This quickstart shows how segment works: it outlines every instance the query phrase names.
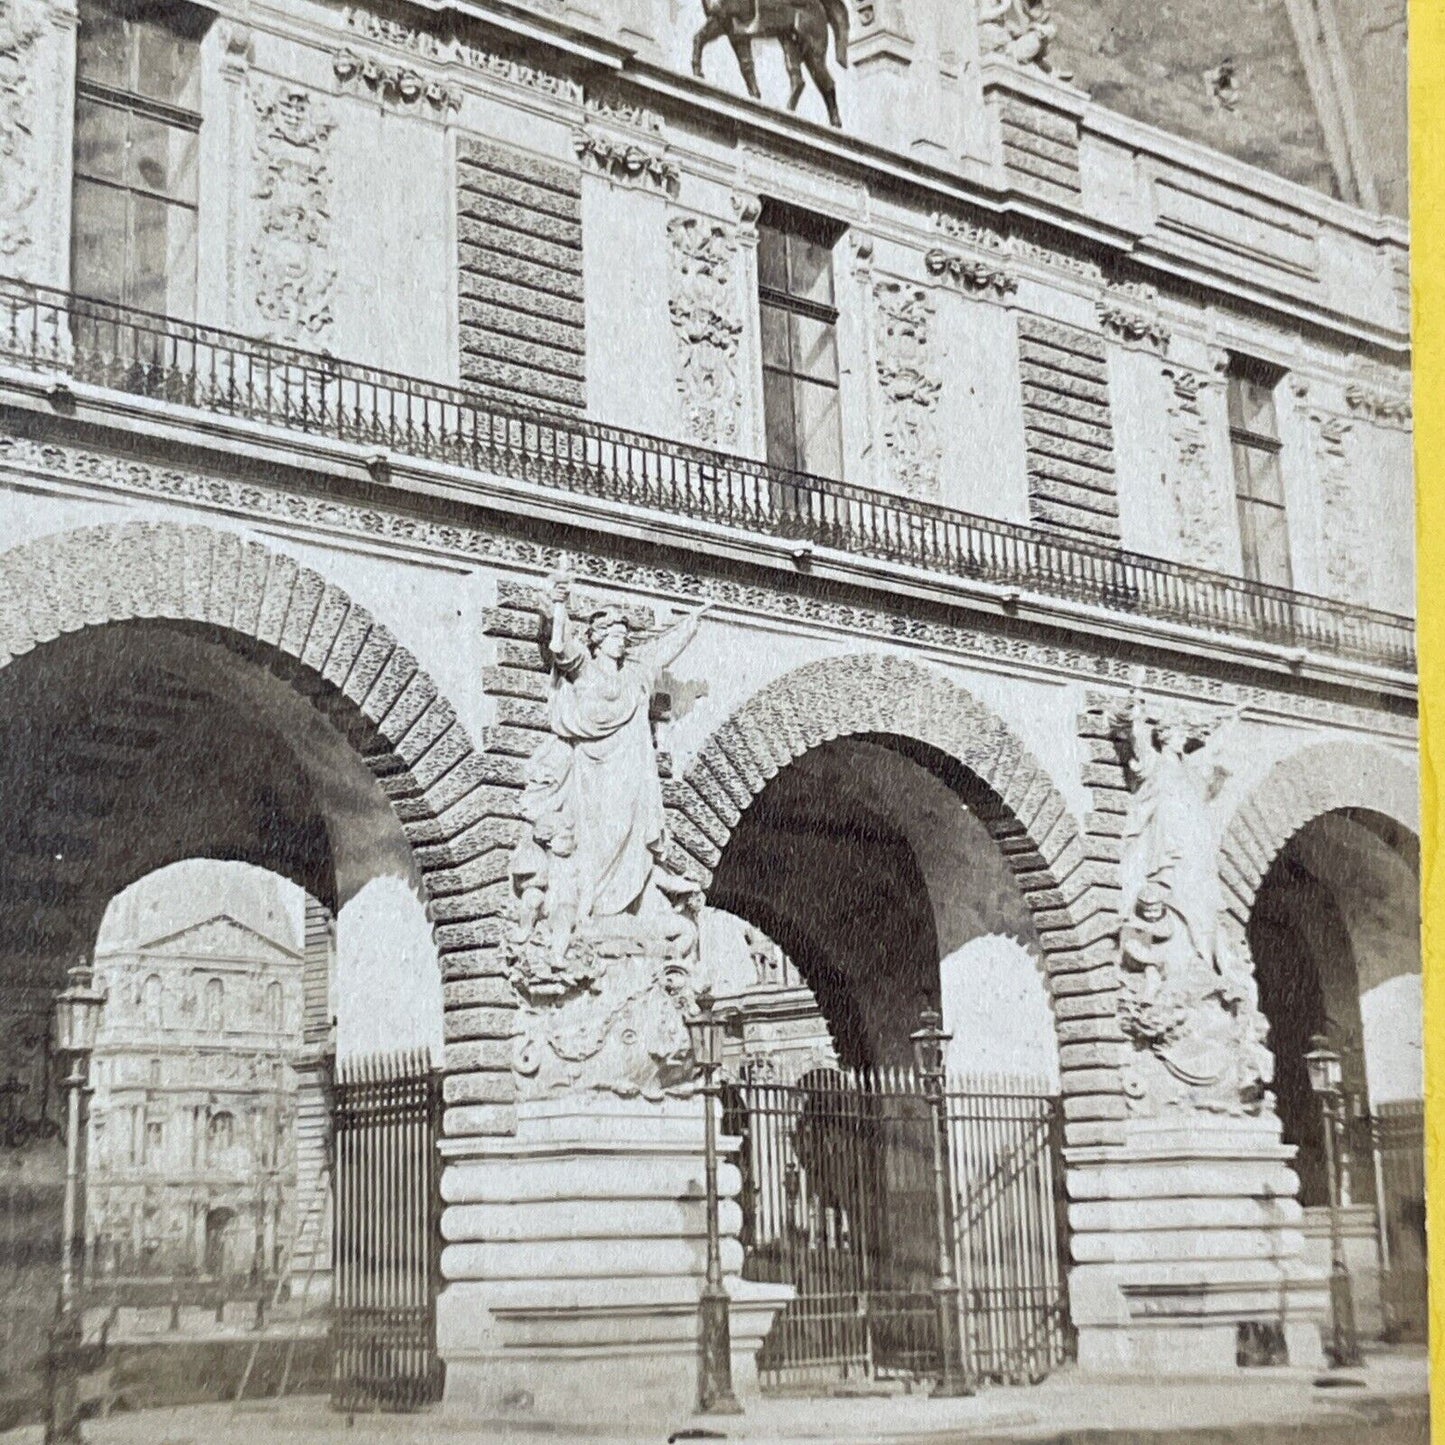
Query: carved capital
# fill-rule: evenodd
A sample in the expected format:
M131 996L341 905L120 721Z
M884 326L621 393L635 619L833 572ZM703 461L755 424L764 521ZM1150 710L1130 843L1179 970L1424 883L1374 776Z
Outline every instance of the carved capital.
M1003 266L934 247L927 252L924 259L926 269L932 276L949 281L967 292L991 292L1002 298L1014 294L1018 287L1017 279Z
M404 109L423 110L444 114L460 110L462 99L460 88L426 76L414 68L399 64L382 62L372 57L362 56L346 47L333 54L333 71L343 92L369 93L381 101Z
M583 165L617 183L639 185L675 197L680 185L680 168L668 156L663 148L643 145L616 137L601 129L588 125L573 131L573 148Z
M1102 329L1117 342L1125 346L1165 353L1170 345L1171 330L1159 315L1157 291L1154 287L1139 283L1116 283L1107 287L1104 294L1096 303L1096 311Z
M730 204L737 222L736 231L739 240L749 244L756 243L758 235L758 227L762 206L761 198L754 192L746 190L734 190L730 196Z

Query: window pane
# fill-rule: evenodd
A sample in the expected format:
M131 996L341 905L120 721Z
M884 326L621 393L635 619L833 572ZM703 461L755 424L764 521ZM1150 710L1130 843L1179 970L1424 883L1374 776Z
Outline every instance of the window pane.
M788 289L786 259L786 241L783 233L765 226L760 228L758 256L760 284L776 291L784 292Z
M836 385L838 380L835 331L831 324L795 314L792 318L793 368L796 374Z
M118 303L123 300L126 222L126 196L124 192L78 179L75 186L72 231L72 252L73 288L81 295Z
M797 431L801 470L836 479L841 475L841 450L839 394L835 387L821 385L804 380L798 380L795 385L795 404L797 412Z
M196 159L198 147L198 133L137 115L131 117L131 143L129 149L128 183L142 189L194 204L196 195Z
M764 304L760 308L763 365L785 370L791 370L791 355L788 342L788 313L775 307Z
M1241 378L1240 393L1240 403L1242 410L1242 420L1239 424L1242 428L1265 436L1273 437L1277 435L1273 388L1250 378Z
M136 21L137 59L136 89L139 94L190 110L199 109L198 46L197 41L176 34L157 20Z
M798 464L795 448L795 434L792 397L792 380L787 374L765 368L763 376L765 424L768 462L772 465L794 469Z
M82 0L77 41L77 67L79 78L92 80L117 89L129 89L131 84L130 41L125 22L99 5Z
M1257 500L1283 507L1285 500L1283 490L1279 454L1260 448L1247 448L1250 482L1250 495Z
M793 295L831 306L834 301L831 249L794 233L789 237L790 275L789 291Z
M1264 583L1284 587L1292 586L1292 577L1285 512L1280 508L1241 500L1240 509L1242 556L1246 576Z
M127 279L127 303L147 310L188 317L193 307L195 279L195 211L140 195L132 196L133 224L130 273Z
M113 180L119 183L124 179L126 127L129 117L128 112L81 98L77 100L75 126L75 169L80 176Z

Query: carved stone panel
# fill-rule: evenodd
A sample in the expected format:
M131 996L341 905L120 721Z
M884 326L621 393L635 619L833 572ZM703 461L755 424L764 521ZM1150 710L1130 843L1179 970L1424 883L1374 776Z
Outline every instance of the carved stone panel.
M1170 385L1169 408L1170 453L1168 477L1178 532L1181 561L1216 571L1228 570L1231 521L1227 491L1213 471L1209 421L1202 406L1210 379L1186 367L1166 366L1163 374Z
M927 290L896 281L882 280L874 284L875 318L874 366L883 403L881 425L888 481L906 496L930 497L938 495L941 452L935 419L942 385L933 333L935 309Z
M669 313L677 343L677 384L682 403L683 428L688 439L710 446L731 448L737 441L740 392L738 373L739 344L743 326L737 276L738 241L729 227L695 217L675 216L668 223L672 279Z
M39 103L32 77L36 66L35 46L45 27L45 12L32 0L0 0L0 258L10 258L33 243L32 213L37 194L37 179L41 168L36 149L36 108Z
M1322 521L1322 569L1326 592L1335 597L1360 603L1369 595L1369 575L1361 540L1369 534L1368 519L1364 517L1354 481L1349 448L1353 427L1348 419L1326 413L1312 412L1309 418L1319 486L1319 511Z
M252 222L245 260L245 304L271 338L294 341L314 341L325 335L333 324L332 297L337 273L331 258L333 187L330 142L335 125L325 104L300 85L251 77L250 94L254 121L251 186Z

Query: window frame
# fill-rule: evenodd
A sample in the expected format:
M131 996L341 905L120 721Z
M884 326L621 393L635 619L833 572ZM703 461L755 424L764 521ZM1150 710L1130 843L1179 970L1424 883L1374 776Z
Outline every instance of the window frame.
M839 317L834 251L846 228L841 223L767 198L758 221L760 262L757 284L765 450L769 464L781 469L841 478L843 467L841 380L837 332ZM816 456L808 456L800 424L800 386L830 393L834 412L831 471L819 465ZM827 253L829 303L793 290L793 241L805 242ZM827 379L807 370L795 355L795 332L798 319L826 328L832 354L832 377ZM784 289L764 281L760 254L769 243L764 232L781 240L784 268ZM785 366L769 360L766 343L761 341L767 330L766 312L781 316L788 354ZM774 447L779 404L774 398L781 389L787 396L788 457L779 457Z
M203 124L203 113L144 93L139 76L140 44L139 31L126 31L125 68L129 88L86 74L84 41L78 35L73 106L75 133L72 148L70 269L73 289L88 300L135 307L144 274L137 263L141 255L136 203L146 201L163 206L168 224L174 212L188 213L190 227L187 293L179 303L170 291L173 281L167 224L156 274L165 285L164 313L188 319L195 314L198 296L200 154L194 159L188 198L151 186L129 174L134 121L148 122L190 138L199 138ZM117 295L96 295L97 287L80 285L79 218L82 194L87 188L121 197L125 216L118 235L109 238L121 247ZM203 39L213 16L209 11L183 4L104 2L91 7L118 22L149 22L189 45L196 107L201 103ZM119 177L105 175L84 166L79 146L82 114L87 110L114 113L116 124L104 134L116 136L123 155ZM88 17L80 16L82 31Z
M1231 353L1226 374L1226 407L1230 447L1230 458L1237 528L1239 534L1241 571L1248 581L1292 591L1294 567L1290 534L1288 501L1285 489L1282 461L1284 447L1278 426L1279 417L1278 390L1286 371L1255 358ZM1283 541L1284 578L1262 576L1261 555L1257 539L1261 530L1254 524L1261 513L1274 517ZM1274 432L1263 432L1243 424L1242 387L1250 385L1269 391ZM1251 469L1240 465L1240 449L1249 457L1268 457L1272 463L1277 484L1278 501L1258 494Z

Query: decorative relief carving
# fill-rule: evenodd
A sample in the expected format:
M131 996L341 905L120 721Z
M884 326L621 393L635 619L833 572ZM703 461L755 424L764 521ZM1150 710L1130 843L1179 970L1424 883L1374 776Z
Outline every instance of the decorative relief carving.
M585 126L573 132L573 149L584 164L616 181L651 186L669 195L676 195L680 182L680 169L662 150L621 139L592 126Z
M1134 790L1126 820L1120 867L1122 898L1120 1023L1135 1046L1134 1059L1124 1067L1125 1095L1134 1111L1151 1115L1180 1109L1251 1115L1261 1111L1274 1070L1249 958L1221 929L1223 898L1210 805L1227 775L1216 761L1221 740L1239 712L1206 719L1174 707L1149 711L1140 692L1114 720Z
M543 651L550 670L549 733L528 760L520 809L526 829L508 865L517 907L505 954L520 1003L514 1061L523 1097L591 1090L656 1097L690 1087L693 1070L684 1018L697 961L700 894L694 884L665 868L666 818L650 711L661 673L680 656L696 634L705 605L644 643L635 639L627 615L618 607L592 610L578 629L570 614L571 582L561 574L552 578L550 630Z
M1352 412L1378 424L1408 429L1412 420L1412 406L1409 378L1377 363L1357 362L1355 367L1357 375L1346 387L1345 399Z
M980 0L978 15L980 46L982 55L999 55L1022 67L1033 67L1046 73L1057 73L1060 79L1069 79L1069 72L1056 72L1047 57L1049 48L1058 31L1052 20L1049 0Z
M1176 365L1163 367L1163 374L1171 388L1168 413L1172 455L1168 475L1183 562L1213 570L1225 570L1228 561L1226 541L1229 534L1228 500L1212 469L1211 429L1200 405L1212 378Z
M1386 734L1410 742L1418 735L1413 717L1269 686L1237 683L1161 665L1139 666L1111 649L1040 642L1015 634L958 625L885 608L832 601L817 595L687 572L599 552L570 555L574 570L597 586L703 598L728 607L877 640L908 642L964 657L984 659L1115 686L1133 684L1218 705L1239 705L1326 726ZM0 433L0 465L38 485L51 478L158 498L202 510L418 548L474 562L534 570L557 567L562 559L558 550L505 532L364 506L327 495L309 495L161 466Z
M1158 290L1150 284L1137 282L1117 282L1109 285L1095 305L1102 329L1122 344L1166 352L1171 338L1170 330L1158 314Z
M382 63L371 57L363 57L348 49L341 49L333 57L333 71L344 90L365 90L384 101L419 109L426 106L436 113L460 110L462 97L459 87L426 77L408 66Z
M539 68L505 51L480 47L460 39L446 38L359 6L349 6L342 12L345 28L371 39L440 62L455 63L484 76L578 104L583 101L583 88L577 81Z
M1007 239L994 230L941 210L931 213L930 224L938 233L963 242L976 249L1005 256L1010 253L1011 248Z
M256 204L255 224L247 260L247 297L271 337L289 340L320 337L332 324L331 296L337 272L330 261L332 182L330 167L330 139L334 126L326 107L301 86L283 82L254 81L251 96L255 120L253 151L254 177L250 195Z
M1005 268L983 260L967 257L935 247L927 252L924 259L926 268L930 275L948 280L968 291L984 292L991 291L1003 298L1017 292L1018 280Z
M1348 444L1354 427L1349 419L1315 410L1309 414L1320 494L1319 507L1321 520L1324 569L1328 593L1342 600L1359 602L1369 596L1370 579L1360 540L1369 533L1368 520L1361 515L1361 502L1354 483Z
M873 288L875 307L875 369L883 401L882 431L890 479L905 495L923 497L936 495L942 454L936 430L935 414L942 386L930 334L935 312L927 291L895 281L879 281Z
M664 126L661 116L647 106L624 95L616 88L609 87L600 89L587 88L584 104L586 112L600 120L656 136L664 135Z
M677 385L683 404L684 429L689 438L707 446L730 447L736 443L740 392L736 362L743 325L736 275L737 239L727 226L695 217L677 215L669 220L667 230L671 245L672 279L669 313L677 341L678 364Z
M39 157L35 154L33 123L35 93L32 78L35 66L34 48L47 23L44 10L32 0L0 0L0 257L12 256L33 243L30 213L38 193Z

